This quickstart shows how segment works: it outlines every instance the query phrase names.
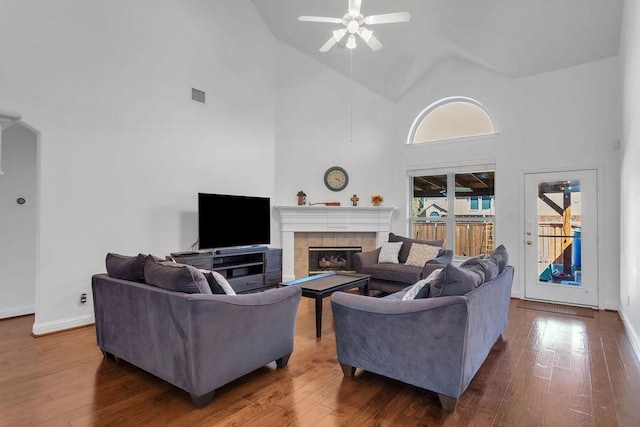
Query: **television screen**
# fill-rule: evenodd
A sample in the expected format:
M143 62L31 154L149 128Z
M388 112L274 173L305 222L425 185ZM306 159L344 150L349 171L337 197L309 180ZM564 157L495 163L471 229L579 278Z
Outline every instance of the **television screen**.
M198 236L200 249L213 249L231 247L270 244L270 199L265 197L254 197L230 195L199 193L198 198L198 219L199 227Z

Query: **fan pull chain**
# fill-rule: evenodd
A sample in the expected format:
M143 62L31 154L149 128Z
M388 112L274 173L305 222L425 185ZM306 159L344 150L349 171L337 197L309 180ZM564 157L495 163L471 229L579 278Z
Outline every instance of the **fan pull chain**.
M353 49L350 49L350 78L349 101L349 106L350 110L349 114L350 124L350 143L354 142L353 141Z

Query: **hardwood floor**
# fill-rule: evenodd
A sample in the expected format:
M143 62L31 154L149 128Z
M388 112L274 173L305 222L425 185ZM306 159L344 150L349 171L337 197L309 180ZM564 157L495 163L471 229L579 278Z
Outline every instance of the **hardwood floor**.
M313 300L303 297L297 322L295 348L287 368L276 370L273 363L219 389L210 405L200 410L193 408L188 394L126 363L118 365L111 359L104 359L96 345L94 327L88 327L37 338L30 335L34 317L28 316L0 321L0 426L178 425L303 426L366 425L427 426L636 426L640 425L640 367L616 312L597 312L594 319L516 308L517 300L512 300L509 324L504 334L507 346L501 351L493 350L461 399L455 413L446 413L441 408L436 394L359 370L355 379L344 378L336 359L329 299L325 300L322 339L315 339Z

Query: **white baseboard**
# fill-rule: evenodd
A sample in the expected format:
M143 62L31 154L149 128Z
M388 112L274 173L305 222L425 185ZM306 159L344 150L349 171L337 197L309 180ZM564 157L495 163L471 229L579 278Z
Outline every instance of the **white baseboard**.
M604 302L600 304L599 309L602 310L607 310L620 312L619 305L617 302Z
M629 321L624 311L620 310L618 312L623 322L626 331L637 359L640 362L640 338L635 330Z
M89 325L95 323L93 314L49 322L39 323L34 323L32 330L33 335L37 336L79 327Z
M4 319L14 317L32 314L36 313L35 312L35 305L26 305L28 306L15 307L4 309L0 309L0 319Z

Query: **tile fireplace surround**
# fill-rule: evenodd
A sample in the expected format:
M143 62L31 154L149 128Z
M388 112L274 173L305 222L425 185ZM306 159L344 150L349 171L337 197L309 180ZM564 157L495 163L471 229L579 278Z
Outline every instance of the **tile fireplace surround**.
M307 275L308 267L308 246L361 246L363 251L371 250L382 245L388 238L388 234L391 230L391 219L396 207L349 207L327 206L274 206L275 210L279 216L281 235L281 244L283 251L283 281L292 280L297 277L303 277Z

